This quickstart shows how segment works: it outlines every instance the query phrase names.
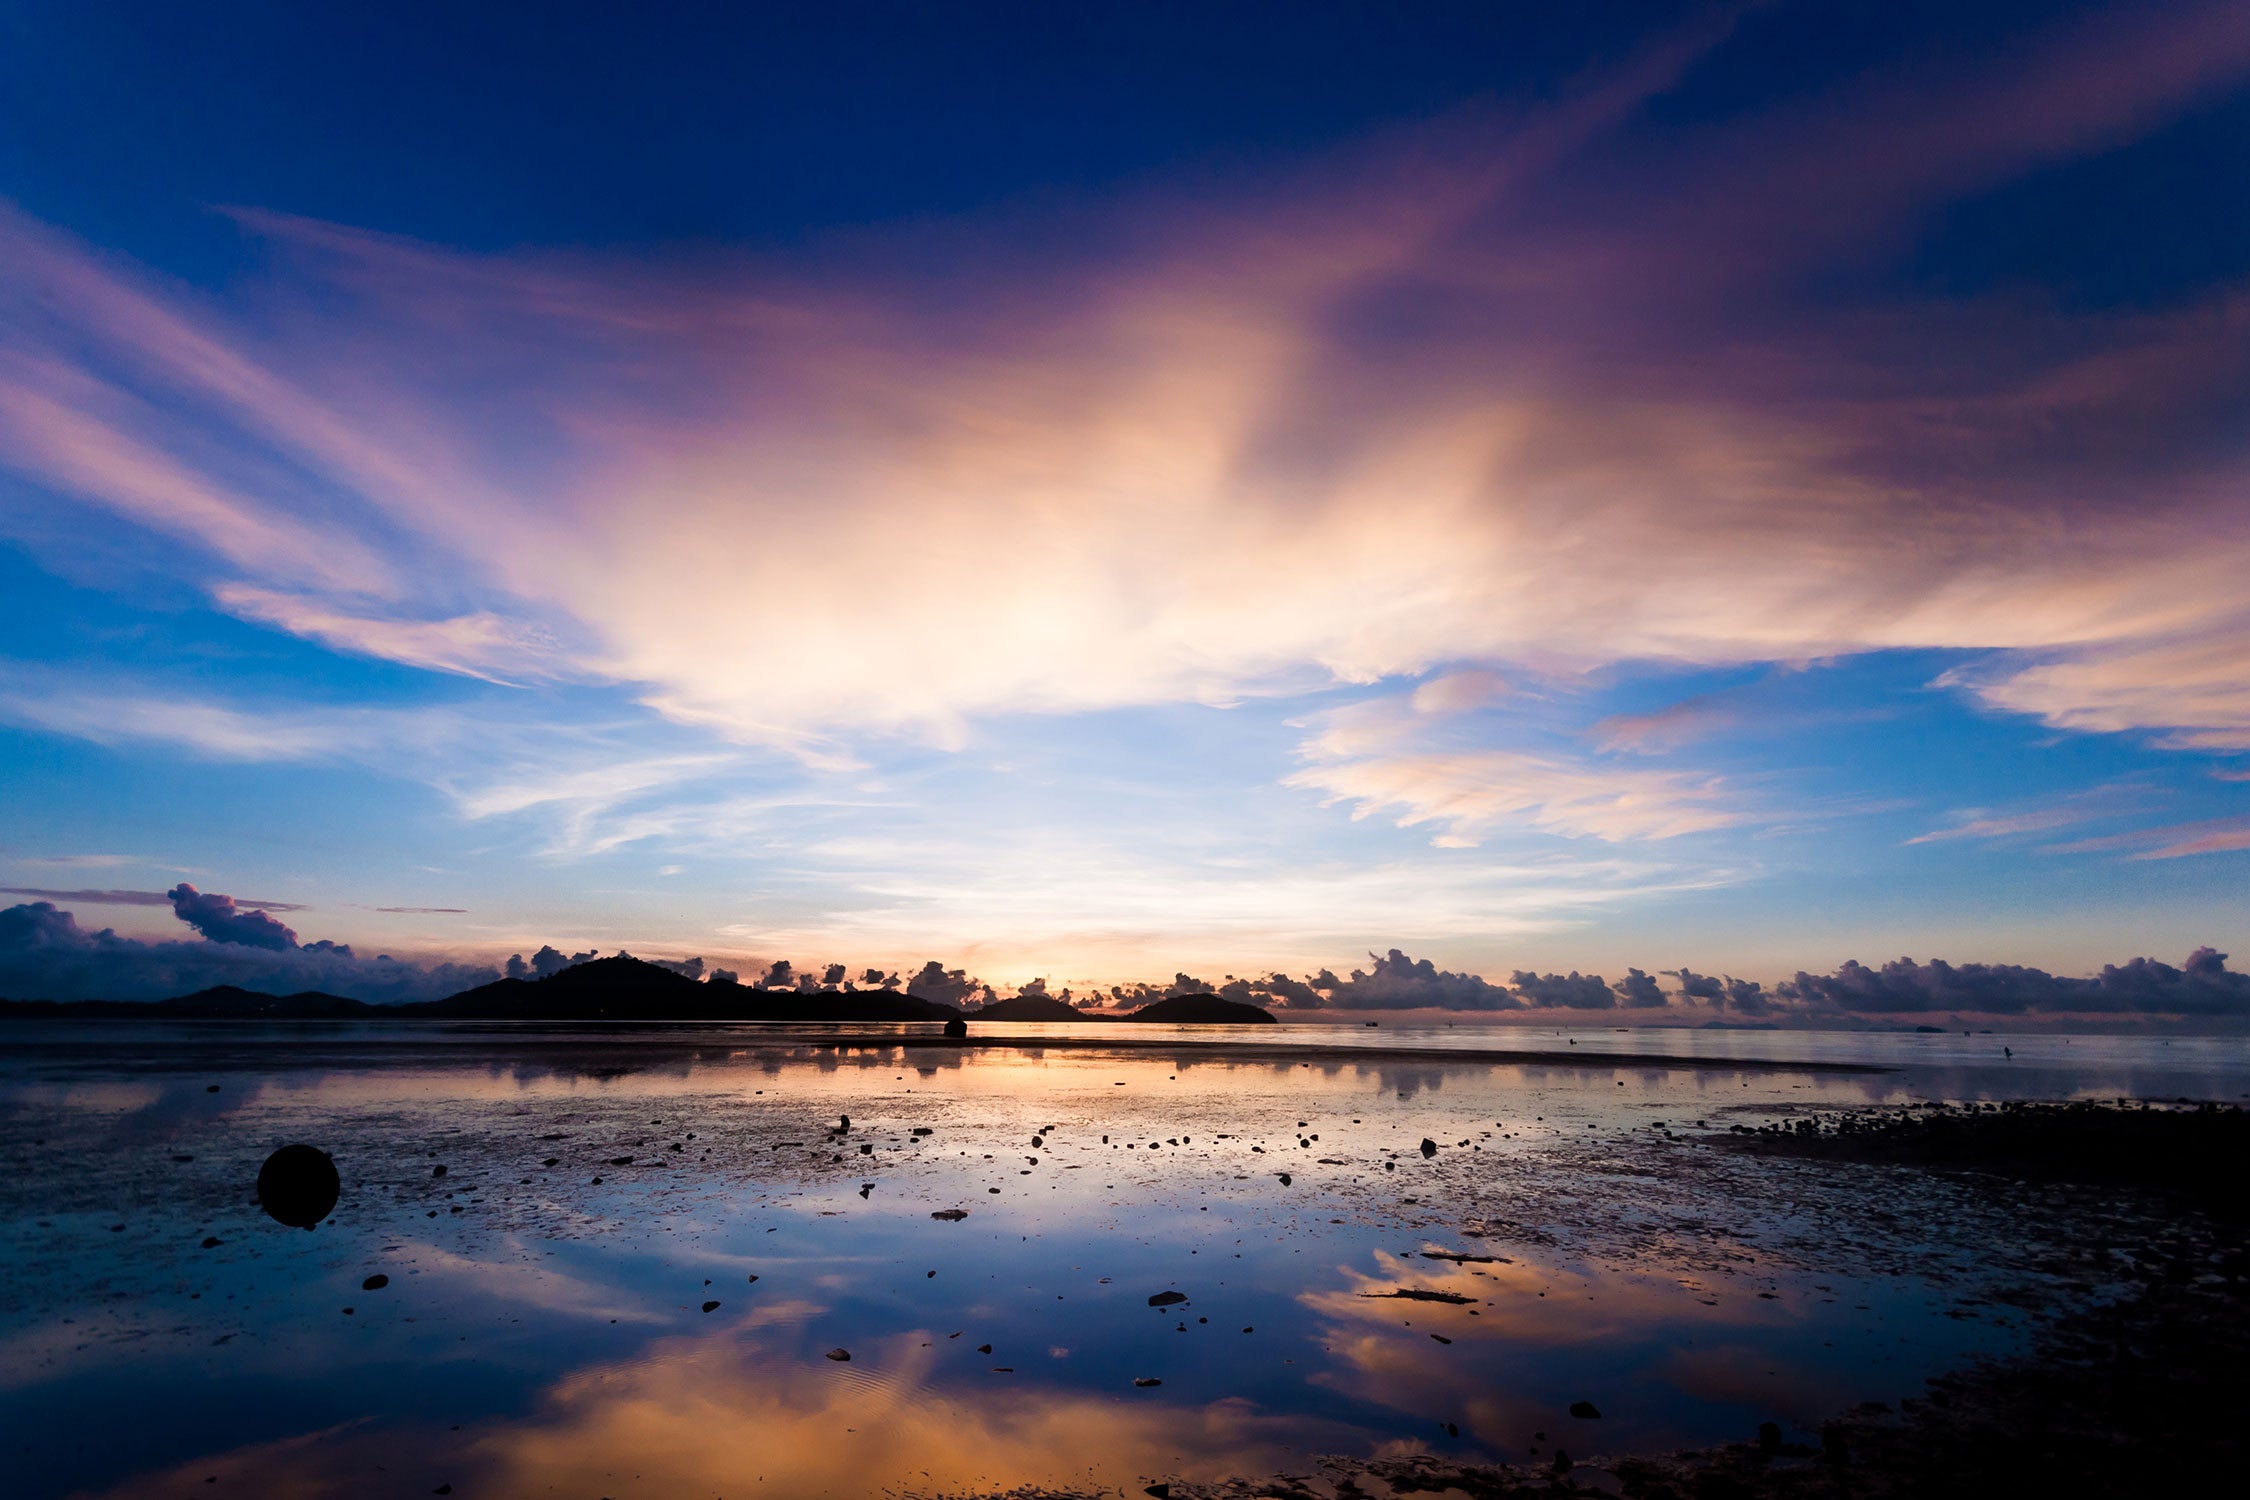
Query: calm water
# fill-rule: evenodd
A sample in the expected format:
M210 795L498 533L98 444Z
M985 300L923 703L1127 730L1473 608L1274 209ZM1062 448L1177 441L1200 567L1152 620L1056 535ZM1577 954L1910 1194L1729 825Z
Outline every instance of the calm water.
M2102 1285L2012 1259L2034 1205L2001 1191L1754 1162L1697 1143L1710 1130L1788 1110L1940 1098L2245 1096L2250 1058L2242 1041L1308 1027L1150 1037L1142 1050L931 1048L873 1034L849 1049L750 1027L647 1030L18 1026L0 1035L0 1452L10 1494L603 1496L953 1494L1035 1485L1137 1495L1146 1483L1316 1471L1314 1457L1428 1451L1525 1462L1741 1438L1768 1418L1799 1428L1854 1400L1895 1399L1970 1352L2016 1347L2030 1324L1988 1294L2001 1278L2050 1275L2053 1309ZM306 1233L267 1220L251 1188L265 1154L298 1139L332 1152L345 1184L333 1221ZM1461 1055L1500 1046L1556 1055L1531 1062ZM1700 1065L1604 1061L1665 1051Z

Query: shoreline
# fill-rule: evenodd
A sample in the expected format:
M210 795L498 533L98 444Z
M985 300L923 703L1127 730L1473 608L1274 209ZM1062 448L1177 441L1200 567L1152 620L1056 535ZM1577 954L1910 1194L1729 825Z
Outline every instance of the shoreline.
M524 1052L629 1041L667 1041L844 1051L893 1050L958 1055L982 1051L1097 1054L1162 1054L1251 1061L1412 1062L1478 1066L1516 1066L1879 1076L1900 1071L1891 1064L1834 1060L1750 1058L1559 1048L1412 1046L1374 1040L1283 1042L1272 1027L1226 1028L1232 1035L1147 1036L1103 1026L1101 1035L972 1035L958 1040L931 1031L869 1031L876 1026L922 1026L927 1023L827 1023L671 1020L530 1020L182 1018L90 1016L18 1016L8 1020L60 1029L119 1027L145 1031L183 1029L219 1036L254 1031L286 1033L270 1039L277 1048L304 1041L361 1039L371 1043L423 1037L520 1042Z

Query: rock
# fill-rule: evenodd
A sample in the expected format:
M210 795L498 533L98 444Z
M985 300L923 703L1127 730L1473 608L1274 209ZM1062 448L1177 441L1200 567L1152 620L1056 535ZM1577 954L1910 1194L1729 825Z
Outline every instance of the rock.
M1437 1144L1431 1139L1425 1137L1420 1144L1420 1152L1426 1158L1434 1157L1438 1149Z
M1291 1185L1292 1181L1292 1176L1288 1173L1282 1173L1277 1175L1280 1184L1285 1187Z
M848 1350L838 1347L827 1351L825 1357L831 1361L842 1362L850 1362L851 1356Z
M1149 1388L1161 1386L1162 1382L1160 1378L1150 1377L1136 1377L1133 1383L1136 1388Z
M950 1040L965 1040L967 1036L967 1026L963 1019L957 1017L944 1022L943 1036Z
M1151 1307L1165 1307L1183 1303L1188 1300L1187 1296L1172 1289L1148 1297L1147 1304Z
M261 1167L256 1181L258 1201L272 1219L290 1227L312 1229L332 1212L340 1196L340 1180L332 1159L324 1152L305 1144L290 1144L272 1153Z
M707 1300L702 1303L702 1311L707 1314L717 1309L722 1305L720 1301L716 1300Z
M1445 1335L1432 1332L1429 1337L1442 1344L1449 1345L1454 1341Z
M1782 1444L1782 1430L1777 1423L1770 1421L1759 1423L1757 1431L1757 1440L1760 1450L1770 1454L1778 1451Z
M1568 1473L1573 1468L1573 1462L1566 1451L1558 1448L1552 1458L1552 1468L1556 1474Z
M1145 1487L1143 1493L1157 1500L1169 1500L1171 1493L1168 1483L1158 1482Z
M1584 1401L1573 1402L1569 1409L1569 1414L1574 1418L1587 1420L1600 1419L1602 1414L1592 1403Z
M969 1217L967 1209L953 1208L934 1212L929 1216L934 1220L957 1222Z
M977 1352L988 1355L992 1352L993 1346L988 1343L978 1346Z
M443 1164L439 1164L432 1169L432 1178L441 1178L447 1175L448 1170L447 1166Z
M362 1291L372 1291L382 1289L388 1285L388 1278L386 1274L378 1273L369 1276L363 1280Z

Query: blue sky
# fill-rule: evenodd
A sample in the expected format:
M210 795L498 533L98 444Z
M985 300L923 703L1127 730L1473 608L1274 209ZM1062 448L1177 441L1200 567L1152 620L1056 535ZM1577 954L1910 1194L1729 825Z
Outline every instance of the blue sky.
M1491 6L760 8L714 22L664 10L401 8L365 18L250 5L189 19L160 6L30 5L0 23L0 884L133 938L185 937L169 908L86 895L196 887L286 905L296 932L408 957L488 963L545 943L750 963L963 964L999 984L1310 971L1397 946L1455 971L1693 969L1766 977L1913 952L2089 972L2108 961L2242 947L2250 840L2250 340L2250 26L2236 7L1778 5L1521 17Z

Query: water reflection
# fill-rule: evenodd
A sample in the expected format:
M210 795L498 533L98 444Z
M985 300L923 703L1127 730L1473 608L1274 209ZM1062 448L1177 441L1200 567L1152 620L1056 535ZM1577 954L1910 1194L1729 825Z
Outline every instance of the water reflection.
M832 1494L1112 1485L1305 1470L1309 1454L1427 1450L1512 1459L1701 1443L1913 1388L1924 1372L2017 1337L1993 1319L1964 1319L1934 1277L1843 1262L1883 1232L1924 1272L1926 1221L1841 1234L1801 1180L1737 1158L1717 1170L1652 1128L1738 1111L1902 1098L1995 1076L1954 1058L1889 1075L1667 1068L1588 1057L1515 1064L1438 1057L1250 1055L756 1045L739 1035L563 1036L511 1057L502 1038L248 1041L238 1033L135 1042L110 1031L99 1044L26 1046L0 1056L0 1449L15 1459L9 1494L154 1493L547 1495ZM345 1185L334 1219L310 1235L266 1221L249 1187L273 1147L299 1138L334 1154ZM2090 1050L2079 1072L2041 1054L2023 1077L2104 1093L2149 1059ZM1759 1248L1761 1238L1829 1242L1836 1265L1791 1266ZM85 1412L134 1411L134 1421L90 1435ZM1186 1304L1152 1309L1149 1295L1177 1287Z

